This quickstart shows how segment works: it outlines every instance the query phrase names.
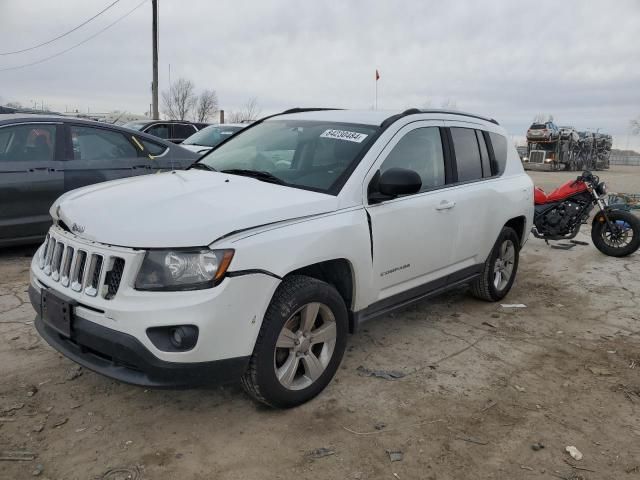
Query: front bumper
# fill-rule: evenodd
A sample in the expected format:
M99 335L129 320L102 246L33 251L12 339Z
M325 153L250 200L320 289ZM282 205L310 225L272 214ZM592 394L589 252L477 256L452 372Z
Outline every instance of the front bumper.
M251 356L265 311L280 281L274 277L258 273L226 278L214 288L190 291L168 292L149 292L139 291L134 288L135 279L145 252L123 247L115 247L84 240L54 226L49 234L61 242L75 248L75 252L86 251L88 256L101 255L108 266L111 258L118 257L125 260L119 287L116 294L110 297L105 294L106 272L101 272L98 290L91 295L85 287L73 289L73 282L62 282L63 275L54 275L55 269L40 268L39 260L43 247L34 256L31 266L31 285L38 296L33 308L39 309L39 297L42 289L49 289L74 301L73 316L93 323L112 331L133 337L158 360L170 363L195 364ZM149 336L150 329L176 325L192 325L198 328L199 334L197 344L189 351L168 351L153 342Z
M152 353L135 337L97 324L76 315L73 319L73 326L71 338L67 338L45 324L40 315L40 293L34 287L29 286L29 297L37 313L35 324L38 333L54 348L70 359L91 370L126 383L151 387L184 387L228 383L239 380L246 368L250 357L245 356L213 361L188 363L164 361L158 358Z

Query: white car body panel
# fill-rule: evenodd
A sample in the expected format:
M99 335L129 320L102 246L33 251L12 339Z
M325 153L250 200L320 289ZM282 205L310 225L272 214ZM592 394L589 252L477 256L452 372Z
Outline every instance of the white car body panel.
M298 217L311 216L336 210L338 201L335 196L294 188L284 187L241 176L195 170L162 173L141 177L139 183L127 180L101 183L72 191L61 197L51 208L52 217L61 219L71 228L74 223L84 231L78 234L82 238L107 244L140 248L185 247L205 246L220 237L239 230Z

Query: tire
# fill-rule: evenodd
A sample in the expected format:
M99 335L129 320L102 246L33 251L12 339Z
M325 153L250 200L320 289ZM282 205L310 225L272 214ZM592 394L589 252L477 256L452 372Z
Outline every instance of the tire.
M509 227L503 227L493 248L484 264L481 275L471 285L471 292L474 297L487 301L498 301L505 297L512 287L517 271L519 260L520 243L519 238L515 231ZM501 257L505 257L505 246L510 250L512 255L506 261ZM500 270L502 275L498 281L497 271Z
M329 383L340 365L346 346L348 331L348 313L343 299L332 285L310 277L294 275L285 279L277 289L266 312L247 370L240 381L248 394L261 403L278 408L290 408L304 403L318 395ZM308 329L302 324L307 318ZM330 339L333 331L336 338ZM322 338L329 340L317 343Z
M591 234L592 240L597 249L606 255L616 257L623 257L631 254L638 250L640 246L640 219L630 212L620 210L607 211L607 215L612 222L623 222L629 227L621 240L620 245L616 245L616 237L610 237L607 221L599 221L605 219L597 213L592 224Z

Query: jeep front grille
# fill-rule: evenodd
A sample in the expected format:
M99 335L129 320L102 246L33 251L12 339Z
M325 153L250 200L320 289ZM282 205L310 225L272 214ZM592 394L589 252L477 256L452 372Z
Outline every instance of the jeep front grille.
M80 247L72 246L70 241L63 237L59 237L49 232L41 249L38 265L41 270L55 282L58 282L61 286L92 297L100 296L108 300L114 298L119 288L126 263L122 257L107 255L103 252L94 251Z
M105 282L107 286L107 291L105 297L106 299L110 299L114 297L119 287L124 270L124 266L125 262L122 258L115 258L112 268L106 274L105 278Z

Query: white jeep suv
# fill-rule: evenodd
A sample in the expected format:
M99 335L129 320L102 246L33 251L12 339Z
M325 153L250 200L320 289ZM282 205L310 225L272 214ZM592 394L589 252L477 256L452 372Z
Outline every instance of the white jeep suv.
M263 119L217 146L188 170L113 181L82 188L61 196L51 208L54 224L31 264L30 298L37 312L36 329L49 344L81 365L121 381L148 386L180 386L239 380L253 397L275 407L291 407L311 399L327 386L342 360L349 332L355 332L360 324L455 285L470 284L473 295L492 302L505 297L515 280L519 252L529 233L533 214L533 187L503 129L493 120L460 112L408 110L400 113L319 109L295 109Z

